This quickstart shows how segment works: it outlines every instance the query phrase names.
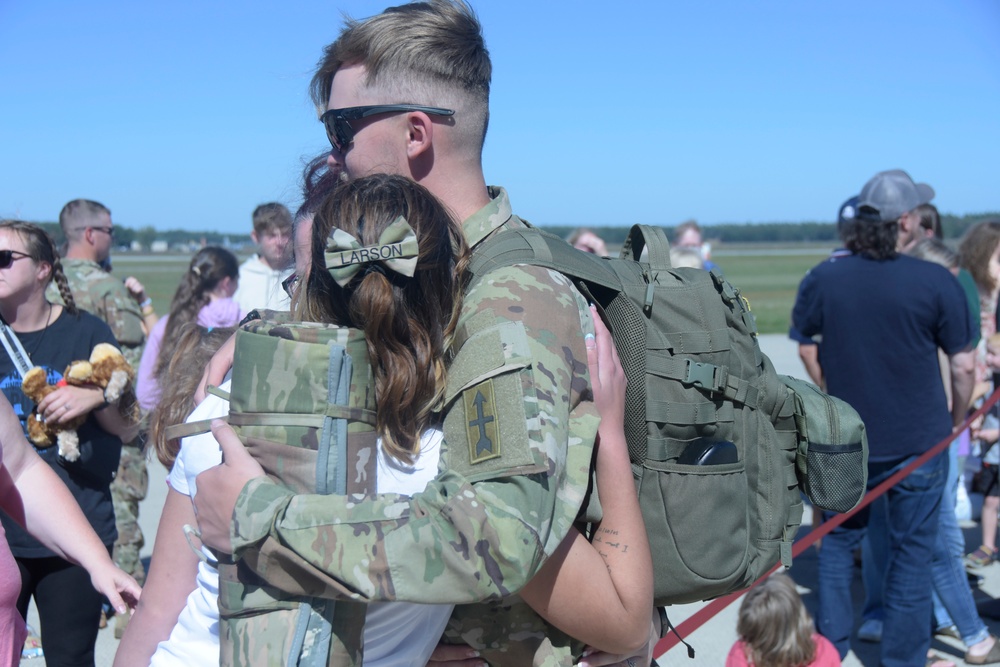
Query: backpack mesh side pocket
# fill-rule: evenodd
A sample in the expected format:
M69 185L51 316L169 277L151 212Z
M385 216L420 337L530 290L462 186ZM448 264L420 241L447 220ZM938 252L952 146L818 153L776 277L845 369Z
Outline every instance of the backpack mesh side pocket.
M823 392L813 384L787 376L780 376L781 381L792 391L795 403L795 423L798 436L798 450L796 456L796 471L800 484L812 503L819 508L842 513L853 509L861 500L866 490L867 478L868 446L865 426L857 412L845 402Z

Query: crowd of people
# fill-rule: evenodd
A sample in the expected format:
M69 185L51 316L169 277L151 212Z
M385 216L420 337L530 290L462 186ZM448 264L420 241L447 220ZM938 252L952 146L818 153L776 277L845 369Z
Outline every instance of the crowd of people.
M206 246L192 257L164 317L158 317L140 281L109 272L114 233L110 209L95 201L74 199L59 214L66 245L61 254L41 227L20 221L0 222L0 327L7 355L0 354L0 517L0 665L13 664L40 643L49 666L93 665L97 631L113 614L120 643L114 665L364 664L369 665L649 665L664 624L652 603L652 565L624 435L625 376L609 333L594 307L559 273L535 266L506 266L471 284L466 271L474 249L487 238L524 226L503 187L488 186L482 168L492 67L476 14L460 0L432 0L395 7L363 21L349 20L319 62L310 89L332 148L310 162L303 176L303 204L294 216L280 203L261 204L251 215L257 253L242 263L227 249ZM869 487L875 487L947 434L991 388L1000 272L1000 223L984 223L967 233L956 258L942 242L931 188L896 170L878 174L840 210L844 247L807 275L797 297L792 325L811 378L858 409L870 429ZM818 634L792 582L780 574L756 587L745 599L728 665L836 665L846 655L854 625L849 597L854 550L863 544L870 614L885 665L925 665L932 631L954 628L974 665L1000 662L1000 645L978 617L967 585L955 511L958 477L954 451L923 464L868 511L830 533L821 549ZM100 388L64 379L69 362L88 359L100 342L117 346L135 371L134 390L112 400ZM291 341L330 341L322 374L288 357L252 359L236 333L238 325ZM144 458L151 452L171 470L148 574L142 567L138 508L148 484ZM282 401L296 401L317 378L334 384L334 358L349 347L350 388L318 416L282 421ZM80 457L74 460L25 439L31 414L56 426L79 420ZM695 222L679 226L671 263L719 272ZM996 558L997 471L985 466L983 545L965 560L981 565ZM31 366L42 366L55 389L36 405L23 394L22 378ZM607 255L602 239L583 228L568 241L586 252ZM235 418L249 399L274 407L260 424ZM32 598L38 608L41 639L29 636L24 620ZM997 440L996 422L976 426L980 441Z
M995 557L996 502L987 498L983 512L983 545L963 560L964 542L956 514L961 468L958 442L920 465L915 460L959 427L974 406L992 391L991 373L998 359L989 352L989 340L996 330L998 281L1000 277L999 222L980 222L965 233L955 253L944 242L933 189L898 169L878 173L840 208L838 226L844 246L807 274L800 285L792 315L791 337L800 343L800 355L811 378L831 394L847 401L864 418L869 438L868 485L871 490L902 469L910 473L869 506L832 531L823 541L819 554L819 631L846 657L855 627L850 589L856 551L860 548L866 597L858 640L881 643L881 665L955 664L929 651L932 635L951 636L964 642L966 664L1000 663L1000 643L981 620L974 602L965 565L987 565ZM994 437L990 424L976 424L972 433L987 446Z

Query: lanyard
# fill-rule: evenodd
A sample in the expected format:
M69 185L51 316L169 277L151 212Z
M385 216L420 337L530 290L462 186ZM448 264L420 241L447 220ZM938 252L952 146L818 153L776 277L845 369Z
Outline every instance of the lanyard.
M0 339L9 356L23 378L32 367L29 356L16 335L10 327L6 323L0 322Z

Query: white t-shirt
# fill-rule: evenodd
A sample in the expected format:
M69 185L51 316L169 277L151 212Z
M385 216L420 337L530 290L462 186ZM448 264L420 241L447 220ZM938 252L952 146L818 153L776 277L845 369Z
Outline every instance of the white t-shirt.
M365 666L373 667L403 667L426 664L444 629L452 610L453 605L428 605L398 602L369 604L364 631ZM190 595L168 639L159 644L151 660L151 667L217 667L219 659L218 571L203 560L199 563L195 589ZM378 446L377 492L409 495L421 491L437 474L442 432L435 429L422 434L420 456L411 467L387 456ZM168 477L168 485L177 492L193 497L196 492L195 476L221 462L221 449L210 432L182 439L181 449ZM186 421L203 420L228 415L229 402L210 394L190 415ZM229 381L219 388L229 391ZM207 558L212 556L203 549Z

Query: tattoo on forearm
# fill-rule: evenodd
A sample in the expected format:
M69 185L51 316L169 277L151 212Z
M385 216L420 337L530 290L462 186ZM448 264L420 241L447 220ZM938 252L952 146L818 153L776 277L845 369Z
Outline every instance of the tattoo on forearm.
M602 545L608 549L612 549L623 553L627 553L629 545L623 542L618 536L618 531L616 530L600 527L596 532L593 540L595 545ZM599 547L599 553L606 558L608 554Z

